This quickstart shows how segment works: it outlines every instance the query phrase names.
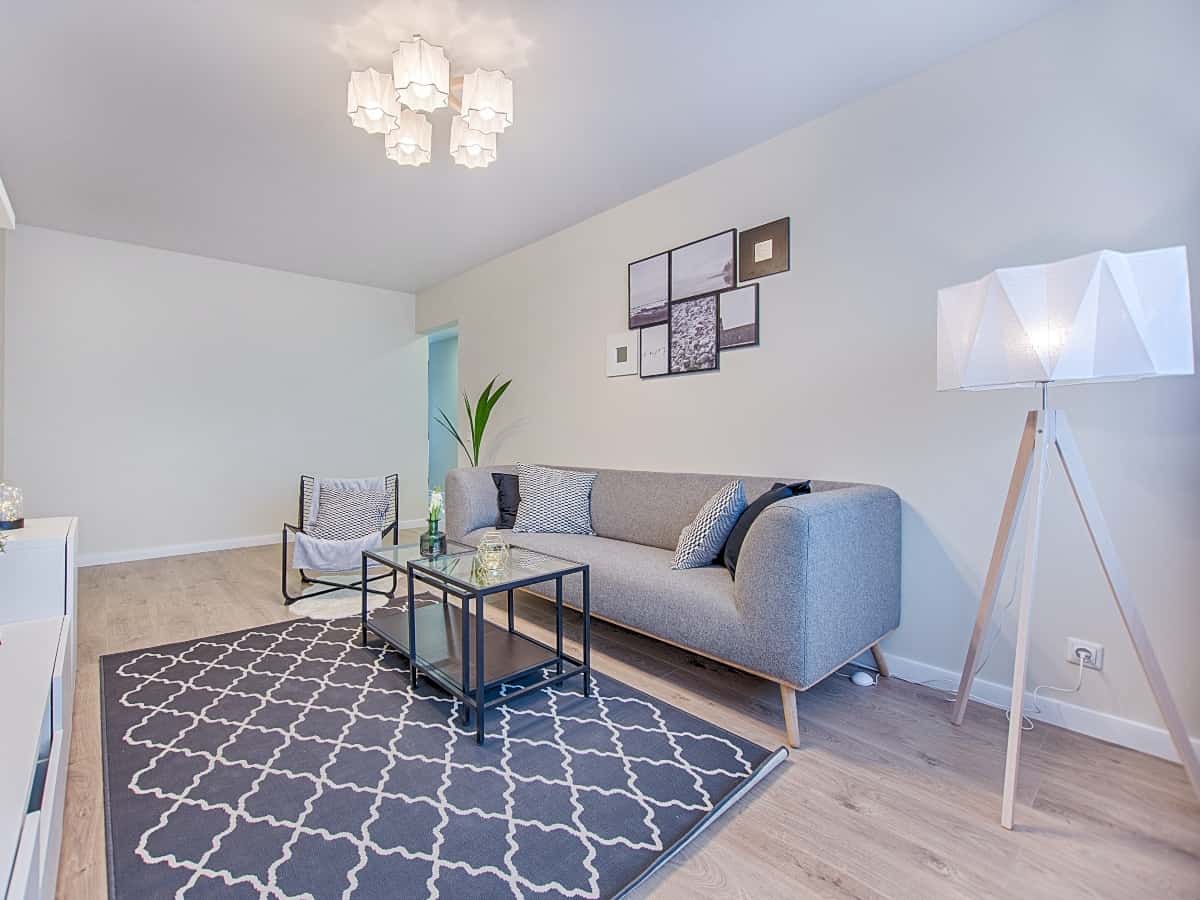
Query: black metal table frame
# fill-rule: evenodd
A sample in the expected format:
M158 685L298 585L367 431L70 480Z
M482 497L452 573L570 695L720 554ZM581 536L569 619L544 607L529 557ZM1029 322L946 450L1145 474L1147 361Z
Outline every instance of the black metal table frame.
M483 588L469 584L446 574L419 567L424 560L418 557L401 564L365 550L362 556L362 643L366 647L370 631L409 659L411 684L415 689L419 672L464 703L464 720L469 722L472 709L476 712L476 740L480 745L485 741L485 711L578 675L583 675L583 696L591 696L590 633L590 565L563 559L564 568L553 573L544 573ZM486 699L486 691L504 682L525 676L545 664L506 674L501 678L488 683L480 676L472 686L469 629L471 599L475 600L475 672L483 673L485 660L484 617L485 597L507 592L507 631L553 653L556 672L550 676L506 694ZM442 590L442 604L448 603L448 594L455 596L461 603L463 679L461 686L432 666L422 666L416 645L415 585L417 581ZM403 566L407 577L409 653L394 645L384 631L374 626L368 617L366 575L369 559L398 571ZM555 580L556 643L554 647L515 629L514 591L551 580ZM582 576L583 659L572 657L563 652L563 578L577 573ZM555 559L552 555L531 551Z

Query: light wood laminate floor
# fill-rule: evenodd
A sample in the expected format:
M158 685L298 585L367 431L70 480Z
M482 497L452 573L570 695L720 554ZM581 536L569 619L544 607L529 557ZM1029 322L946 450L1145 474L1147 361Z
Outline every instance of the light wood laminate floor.
M1005 741L1004 713L973 704L963 728L952 727L943 692L891 679L865 690L834 676L799 698L803 745L750 795L671 862L638 896L664 897L852 897L856 898L1011 897L1200 897L1200 810L1181 767L1040 723L1025 738L1018 798L1018 829L1007 833L998 824ZM278 548L262 547L81 569L79 585L79 667L58 897L105 898L106 876L97 660L100 655L246 628L289 618L279 597ZM777 746L783 741L779 690L774 685L599 622L594 626L594 664L599 670L764 745ZM552 606L537 598L523 597L518 610L529 632L553 633ZM568 615L568 634L578 636L578 616Z

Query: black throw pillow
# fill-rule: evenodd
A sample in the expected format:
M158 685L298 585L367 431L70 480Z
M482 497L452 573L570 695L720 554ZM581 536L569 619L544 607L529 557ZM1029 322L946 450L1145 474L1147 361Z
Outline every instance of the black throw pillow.
M766 508L777 501L788 497L811 492L811 482L807 480L788 484L776 482L773 487L748 505L739 518L728 538L723 551L723 562L730 572L732 577L736 578L736 566L744 540L755 520Z
M512 529L514 525L520 500L518 477L514 474L498 473L493 473L492 478L498 489L498 515L496 527L502 529Z

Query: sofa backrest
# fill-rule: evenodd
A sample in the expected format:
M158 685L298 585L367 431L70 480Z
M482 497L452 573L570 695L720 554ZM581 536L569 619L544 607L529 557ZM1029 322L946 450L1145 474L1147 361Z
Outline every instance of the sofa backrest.
M691 522L704 503L723 486L738 478L743 481L747 502L752 501L777 482L803 481L803 477L784 477L776 478L684 473L671 473L561 466L565 468L598 473L592 492L592 525L599 536L673 550L677 544L681 530ZM814 481L812 485L813 492L850 487L851 483Z

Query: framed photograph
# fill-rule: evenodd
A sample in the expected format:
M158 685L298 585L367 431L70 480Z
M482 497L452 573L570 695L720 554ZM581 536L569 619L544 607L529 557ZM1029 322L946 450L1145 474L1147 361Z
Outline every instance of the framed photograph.
M756 279L770 275L788 271L790 267L790 217L786 217L742 232L739 237L739 269L743 280Z
M719 340L719 350L724 350L759 345L759 287L756 283L718 293Z
M671 301L712 293L737 286L736 230L731 229L670 250L669 264L670 296Z
M628 264L628 306L629 310L628 325L631 330L653 324L666 323L668 315L670 255L668 251Z
M713 293L679 301L673 301L670 305L669 332L670 374L676 374L714 370L719 367L718 337L718 295Z
M638 333L634 331L627 331L609 335L607 339L606 376L611 377L634 375L638 373Z
M668 368L669 336L669 323L664 323L643 328L640 331L639 371L642 378L656 377L669 374Z

